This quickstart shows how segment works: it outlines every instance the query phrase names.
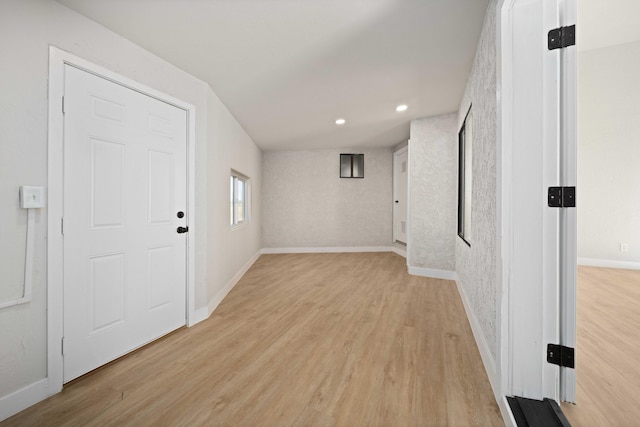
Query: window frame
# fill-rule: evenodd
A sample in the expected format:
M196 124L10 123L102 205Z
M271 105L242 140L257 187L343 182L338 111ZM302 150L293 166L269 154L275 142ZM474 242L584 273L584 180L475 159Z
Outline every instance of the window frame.
M473 123L472 106L470 106L466 114L461 127L458 133L458 201L457 234L469 247L471 246L472 226L471 222L472 208L472 191L473 187L472 183L473 171L472 165L473 155Z
M364 154L362 153L357 154L347 153L340 153L340 178L359 179L364 179ZM347 171L345 167L348 169Z
M250 178L234 170L231 170L230 177L230 228L238 228L250 223ZM239 199L242 203L242 219L238 219L238 203ZM240 199L238 190L239 188L238 181L243 183L243 193Z

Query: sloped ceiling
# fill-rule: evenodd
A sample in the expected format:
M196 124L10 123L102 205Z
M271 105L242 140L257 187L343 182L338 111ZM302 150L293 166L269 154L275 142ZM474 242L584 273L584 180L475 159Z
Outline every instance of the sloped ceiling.
M457 110L471 67L488 0L58 0L60 2L141 46L208 83L258 145L265 150L392 146L408 138L410 119ZM409 109L402 114L394 111L397 104L407 104ZM334 122L339 116L348 120L344 126L336 126Z

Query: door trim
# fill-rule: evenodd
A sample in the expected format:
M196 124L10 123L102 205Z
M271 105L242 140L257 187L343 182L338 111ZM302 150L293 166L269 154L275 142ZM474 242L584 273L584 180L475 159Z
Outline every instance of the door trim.
M545 28L554 9L550 3L521 0L507 0L503 13L502 32L501 107L504 115L501 124L500 169L498 173L501 178L500 199L502 204L501 223L498 231L502 230L501 246L502 290L502 325L501 357L506 356L508 369L503 378L504 395L514 395L537 399L558 397L559 369L545 361L545 343L557 341L558 322L557 277L557 253L552 247L557 231L553 226L556 212L545 208L544 188L558 181L551 166L558 162L554 157L557 141L550 137L556 124L554 105L557 101L556 89L547 84L549 76L555 72L555 66L548 56L534 56L532 49L542 50L546 35ZM526 91L523 84L525 80L536 83L536 89ZM521 49L527 42L533 48ZM526 194L534 194L534 198L526 199Z
M561 397L559 368L546 363L546 344L559 340L561 323L560 309L561 303L558 270L572 261L565 258L558 260L559 250L546 250L557 241L552 230L542 227L539 210L524 210L518 205L517 196L523 189L514 187L514 181L531 183L531 171L522 167L522 158L518 164L518 149L527 142L521 137L532 124L515 120L515 114L528 110L525 101L537 103L541 107L535 122L541 130L553 117L566 114L567 105L559 105L559 89L549 84L540 91L523 91L515 80L514 66L519 65L518 81L546 78L560 69L560 61L546 50L541 67L525 67L530 50L516 49L515 38L524 38L534 46L546 38L546 31L561 25L570 25L566 21L575 10L576 0L557 0L545 4L546 8L539 16L529 15L529 29L513 24L516 7L532 3L527 0L501 0L499 4L497 60L498 84L498 160L497 164L498 196L498 276L499 290L498 305L500 392L502 396L517 395L537 399L548 397L560 402ZM539 205L544 206L546 202L546 187L551 186L550 173L544 169L551 163L558 162L559 143L552 143L549 138L541 138L533 143L545 143L546 152L532 165L534 173L543 178L536 199ZM518 246L514 233L527 227L536 233L543 233L541 242L532 247ZM532 270L539 280L523 283L522 276L533 276ZM550 134L565 125L561 121L545 135ZM545 210L543 221L548 221L549 212ZM551 26L551 14L557 21ZM560 182L559 175L552 182Z
M64 250L61 229L61 221L63 214L63 168L64 126L62 108L62 99L64 92L64 66L69 65L103 78L186 111L187 115L187 222L191 230L195 231L195 125L196 110L194 106L85 60L51 45L49 51L48 127L48 193L47 246L47 372L49 396L62 390L63 382L63 359L62 355L63 321L63 258ZM197 322L195 311L195 235L192 231L187 237L186 286L186 323L189 327Z
M577 126L578 96L577 79L578 75L577 62L577 46L560 50L560 77L561 81L560 102L560 117L561 123L560 130L561 146L560 150L561 178L561 186L577 186ZM577 279L577 208L561 209L560 266L560 338L559 343L564 346L578 349L576 345ZM577 373L575 368L560 367L560 400L572 403L576 403ZM564 26L577 24L577 0L565 0L561 3L560 12L560 23Z
M408 145L393 151L393 200L395 200L397 195L398 187L397 177L396 174L397 170L396 157L397 156L403 153L407 153L407 171L406 169L407 177L407 217L405 221L405 226L406 230L405 235L407 236L406 239L408 241L408 198L408 166L409 162L408 155ZM397 205L392 201L393 205L392 226L392 237L394 244L396 241L396 229L395 224L397 213ZM406 246L409 242L403 242Z

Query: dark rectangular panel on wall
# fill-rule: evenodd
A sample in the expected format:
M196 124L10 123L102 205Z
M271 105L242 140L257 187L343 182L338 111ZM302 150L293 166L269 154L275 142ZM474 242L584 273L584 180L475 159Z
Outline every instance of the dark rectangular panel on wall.
M364 154L340 154L340 178L364 178Z

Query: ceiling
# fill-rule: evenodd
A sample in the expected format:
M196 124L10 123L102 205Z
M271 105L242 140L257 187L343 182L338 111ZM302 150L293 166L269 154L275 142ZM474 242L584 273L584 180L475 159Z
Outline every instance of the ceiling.
M388 147L408 139L410 119L457 111L469 75L488 0L57 0L208 83L260 148L267 150L374 147ZM398 104L408 104L408 110L399 114L395 109ZM347 123L339 127L334 123L337 118L345 118Z

